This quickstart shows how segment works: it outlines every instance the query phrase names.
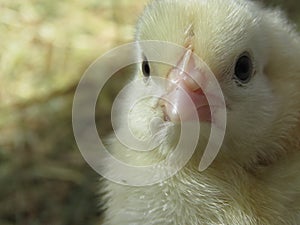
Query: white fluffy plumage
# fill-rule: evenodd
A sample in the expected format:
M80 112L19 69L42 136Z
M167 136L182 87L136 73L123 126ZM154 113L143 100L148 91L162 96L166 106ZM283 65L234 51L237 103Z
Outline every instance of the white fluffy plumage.
M300 37L280 11L267 9L258 3L245 0L189 0L185 1L175 0L155 0L148 5L138 21L135 40L158 40L171 42L186 47L186 30L191 26L193 30L193 38L190 43L194 52L209 66L218 79L226 100L228 121L225 139L218 157L208 169L203 172L198 171L199 156L202 150L199 145L196 153L187 165L174 176L159 184L145 187L133 187L120 185L109 181L104 181L106 205L104 225L158 224L171 225L215 225L219 224L230 225L295 225L300 224L300 56ZM110 148L121 160L141 165L155 161L171 149L176 135L176 127L171 121L166 121L157 138L162 140L157 154L124 153L124 148L116 139L112 137ZM135 132L142 138L147 137L147 125L154 116L163 117L163 112L152 106L157 104L157 99L149 99L136 107L129 117ZM250 52L255 68L255 74L247 85L241 86L234 82L232 68L237 57L245 51ZM161 77L167 77L166 69L157 65L156 72ZM136 93L146 92L144 87L139 90L132 90L131 99L137 98ZM142 72L138 69L134 79L142 79ZM207 137L203 132L201 137L204 141ZM122 117L119 125L122 127Z

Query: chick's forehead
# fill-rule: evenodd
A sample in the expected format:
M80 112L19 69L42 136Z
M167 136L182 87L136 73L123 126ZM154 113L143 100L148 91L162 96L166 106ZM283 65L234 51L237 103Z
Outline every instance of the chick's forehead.
M212 0L208 1L200 0L190 0L186 1L174 0L156 0L149 4L142 15L137 25L136 40L158 40L171 42L182 46L190 48L208 64L213 65L217 61L222 62L226 64L239 54L260 42L254 40L258 38L260 32L256 31L259 29L260 16L255 4L248 1L230 0Z

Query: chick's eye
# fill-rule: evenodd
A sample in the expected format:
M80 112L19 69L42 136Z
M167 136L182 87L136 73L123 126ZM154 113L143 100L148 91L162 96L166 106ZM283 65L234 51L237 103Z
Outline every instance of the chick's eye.
M250 79L253 72L253 65L251 60L249 56L247 55L243 55L238 58L238 59L235 66L235 76L240 82L245 83L249 82Z
M145 77L149 77L150 75L150 66L148 60L145 59L142 63L142 70L143 74Z

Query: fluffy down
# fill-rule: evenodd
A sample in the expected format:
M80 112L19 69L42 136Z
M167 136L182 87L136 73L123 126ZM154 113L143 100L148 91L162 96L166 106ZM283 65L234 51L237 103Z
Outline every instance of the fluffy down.
M185 1L175 0L155 0L148 5L139 20L136 30L136 40L158 40L171 42L185 47L189 46L212 70L219 82L225 97L228 117L226 135L219 155L210 167L202 173L198 169L199 158L204 148L200 143L195 154L188 164L172 178L155 185L144 187L130 187L103 180L101 192L105 192L106 205L104 225L160 224L179 225L221 224L260 225L295 225L300 224L300 76L300 38L280 11L267 9L258 3L244 0L189 0ZM176 141L176 125L171 121L166 120L162 130L158 133L157 138L161 141L156 154L127 153L113 136L110 140L109 149L122 160L141 165L160 159L170 150ZM149 99L139 104L130 116L134 132L142 138L147 137L147 125L155 115L163 117L163 111L154 107L158 99ZM254 74L248 84L241 84L234 79L234 66L238 57L245 51L250 54L254 65ZM155 64L150 64L151 69L155 68L157 74L163 78L167 77L167 69ZM142 87L137 90L133 90L128 99L136 98L136 93L143 93L147 89ZM134 76L135 80L143 79L142 71L139 67ZM209 132L202 132L200 140L206 140ZM127 120L121 117L119 123L120 129ZM137 49L137 55L142 55L142 46Z

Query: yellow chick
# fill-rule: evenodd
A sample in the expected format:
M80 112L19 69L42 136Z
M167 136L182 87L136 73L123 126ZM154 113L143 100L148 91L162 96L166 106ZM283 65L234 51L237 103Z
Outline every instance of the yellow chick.
M200 79L207 69L197 67L190 56L193 52L207 65L216 78L223 92L226 105L227 124L224 141L217 157L205 171L199 171L199 161L203 152L203 145L199 144L191 160L173 176L159 183L142 187L118 184L107 180L103 181L106 202L103 225L148 225L152 224L173 225L281 225L300 225L300 46L300 37L280 11L267 9L258 3L245 0L154 0L146 7L137 24L136 41L154 40L165 41L182 46L188 49L182 55L178 54L179 64L185 64L189 71L194 71L193 79ZM165 129L157 136L160 140L157 153L149 154L124 152L125 147L119 143L117 138L111 137L109 148L121 160L138 165L143 165L158 160L171 149L178 135L177 116L174 106L153 97L146 99L129 112L128 119L132 127L132 132L143 138L147 137L149 122L155 117L160 117ZM151 77L156 76L182 84L187 92L195 95L194 104L207 104L206 99L199 100L203 93L196 84L173 73L171 68L148 60L147 51L141 44L136 50L138 56L143 58L143 62L139 64L134 79L143 81L140 88L132 91L128 98L133 99L138 98L140 92L146 92L146 86L151 88ZM196 107L201 125L201 141L208 139L211 120L211 111L204 107ZM179 109L190 110L178 96L169 97ZM127 123L127 114L122 124L122 117L118 122L120 128ZM165 92L171 92L166 86Z

